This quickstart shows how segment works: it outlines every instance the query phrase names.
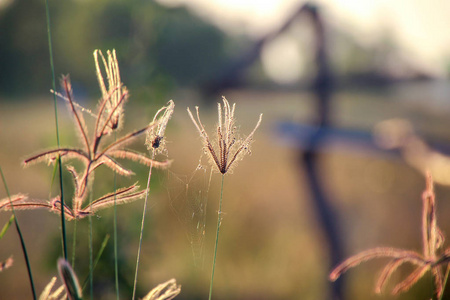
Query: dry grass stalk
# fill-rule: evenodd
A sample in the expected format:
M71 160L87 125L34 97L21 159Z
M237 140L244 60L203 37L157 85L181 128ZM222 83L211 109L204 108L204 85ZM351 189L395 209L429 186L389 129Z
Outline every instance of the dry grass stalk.
M171 279L161 284L160 284L147 294L142 300L170 300L176 297L181 291L181 286L177 284L175 279Z
M64 300L68 298L64 292L65 290L64 285L61 285L59 288L52 292L52 291L57 279L56 277L53 277L49 283L48 283L39 297L39 300Z
M21 194L15 194L17 195L13 195L10 197L5 198L0 200L0 210L10 206L10 203L15 203L20 202L29 198L25 195Z
M121 81L118 63L115 50L111 51L107 50L107 61L100 50L95 50L94 55L97 77L102 94L102 100L99 106L103 106L107 114L113 112L111 118L107 123L107 128L110 133L122 125L121 119L123 119L123 105L116 107L120 101L121 103L122 95L127 94L126 87L123 86ZM108 88L107 90L98 59L98 54L101 57L107 77L108 84ZM107 101L103 101L103 99L107 99Z
M262 120L262 113L255 127L251 133L244 139L240 139L236 137L237 131L235 124L235 119L234 115L235 109L235 103L231 107L225 97L223 98L223 113L221 103L218 103L218 114L217 137L217 145L214 147L200 119L198 106L195 107L197 119L195 119L189 108L187 110L189 115L197 129L202 139L204 150L212 161L212 165L216 165L220 173L224 174L228 172L233 165L246 153L250 153L250 146L255 132L260 125Z
M148 149L151 150L151 156L153 160L156 154L166 152L164 136L168 121L169 121L173 113L175 105L171 99L166 106L157 111L152 122L154 124L159 116L158 126L152 128L148 131L146 139L146 144ZM140 232L139 245L137 255L134 281L132 299L134 300L136 295L137 280L138 274L142 243L146 212L147 208L148 197L150 189L150 184L152 173L153 164L150 164L145 195L144 205L142 213L141 228ZM160 113L163 116L159 117Z
M157 153L164 153L166 150L166 143L164 138L167 125L173 113L175 105L173 101L174 100L170 100L167 105L158 110L153 119L152 123L158 123L158 126L152 128L148 131L145 144L146 144L148 149L156 152ZM159 115L162 113L162 116ZM156 121L159 120L159 122Z
M127 169L117 162L115 158L132 160L144 165L162 168L167 167L171 162L167 160L160 162L154 160L141 153L123 148L132 142L141 134L149 130L157 128L166 120L157 119L143 128L124 135L108 145L102 145L104 138L113 131L117 131L121 123L123 112L123 105L129 96L128 92L121 82L115 52L108 52L108 62L100 52L95 50L94 55L99 83L102 93L102 97L99 103L92 138L89 138L88 130L83 115L84 110L73 101L72 90L68 76L62 77L62 86L65 93L64 97L73 116L77 132L83 146L82 148L76 148L66 147L48 150L32 156L24 161L25 166L35 163L42 162L55 163L59 155L63 159L76 159L82 162L85 168L80 174L73 166L66 166L72 177L75 186L75 190L71 208L64 206L65 216L69 221L76 218L82 218L103 208L113 205L116 196L116 204L127 203L143 197L146 191L138 191L139 187L135 184L129 187L117 190L113 193L101 197L87 206L83 206L87 196L88 185L93 181L94 172L100 165L105 165L120 175L129 176L134 174L131 170ZM46 208L54 212L61 213L61 203L58 197L50 201L28 200L14 201L13 205L19 209ZM108 90L105 85L98 59L99 54L102 59L108 79ZM11 208L5 202L5 209Z
M59 274L65 288L68 299L73 300L82 300L82 290L79 283L78 279L70 264L64 259L60 258L57 263L58 269Z
M414 251L410 251L401 249L382 247L367 250L349 258L339 265L330 273L329 277L331 281L335 281L345 272L349 269L371 259L386 257L392 259L384 268L379 278L375 288L376 293L380 293L383 287L395 270L405 263L410 263L415 266L415 270L405 279L396 285L392 291L392 295L407 291L412 286L430 270L434 279L435 291L438 298L442 296L444 285L444 276L442 267L448 265L450 258L450 248L443 250L441 249L444 241L444 237L437 225L436 218L436 210L435 195L433 187L433 181L431 175L427 173L426 184L426 188L422 195L423 206L422 217L423 254Z

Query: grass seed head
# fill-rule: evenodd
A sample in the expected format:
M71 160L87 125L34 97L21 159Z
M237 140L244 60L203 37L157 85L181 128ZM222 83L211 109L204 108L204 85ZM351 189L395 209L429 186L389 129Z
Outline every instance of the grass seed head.
M137 184L126 188L118 189L113 193L104 195L86 206L87 193L92 187L95 170L103 165L120 175L127 176L134 175L132 171L121 165L117 158L131 160L147 166L151 165L158 168L163 168L169 165L170 161L156 161L142 153L124 148L142 134L152 130L161 136L158 141L153 143L160 146L162 137L168 121L173 111L174 104L171 100L167 107L162 108L160 112L165 112L159 120L139 129L117 138L113 142L104 145L105 136L117 129L119 125L123 123L121 116L123 112L123 105L129 96L121 81L115 51L108 51L106 60L101 51L96 50L94 54L97 76L102 93L102 97L96 115L85 109L74 102L70 81L67 76L62 78L62 83L65 94L63 98L67 103L72 114L76 129L82 145L80 148L68 147L46 150L25 160L24 165L40 162L56 163L58 156L63 160L72 159L78 159L83 165L82 170L77 171L74 167L68 166L68 170L71 175L75 188L71 209L66 204L62 209L61 200L57 197L50 201L43 200L13 199L13 207L19 209L32 209L43 208L59 214L63 212L68 220L79 219L91 215L100 209L111 207L111 199L117 198L116 204L124 204L142 198L144 191L137 191ZM83 113L87 113L96 118L92 136L88 134L88 129L84 121ZM0 209L6 210L11 209L11 204L0 199ZM101 58L107 77L106 84L100 67L99 58Z
M125 101L122 101L123 97L127 98L128 93L126 88L121 81L118 61L116 55L116 51L107 51L107 60L100 50L94 50L94 57L97 77L102 94L102 98L100 102L100 106L104 105L104 110L105 114L101 114L105 117L111 115L109 120L104 119L103 121L107 123L107 134L121 127L123 122L123 105ZM102 73L99 61L99 55L103 63L104 71L106 74L107 88Z
M64 259L60 258L57 264L60 277L65 287L68 298L72 300L82 300L82 291L77 277L70 264Z
M153 149L157 153L162 153L166 151L165 142L165 132L168 122L172 116L174 109L175 105L172 99L167 104L167 105L158 110L153 119L152 123L157 124L157 126L152 127L148 132L146 137L146 141L145 143L148 149L149 150Z
M157 286L146 295L143 299L144 300L170 300L176 297L181 291L181 286L177 284L175 279L171 279Z
M242 159L244 155L250 153L250 145L253 140L253 136L255 132L260 125L262 120L262 114L260 114L258 122L252 132L245 138L237 138L237 128L235 125L235 119L234 115L235 111L235 103L231 106L225 97L222 97L223 102L223 106L218 102L218 119L216 143L212 143L200 119L199 111L199 107L196 105L196 118L194 117L189 108L187 110L190 117L198 131L202 140L204 150L210 159L212 165L217 167L220 173L225 174L236 164L238 160Z
M434 279L435 293L438 299L441 299L443 293L444 281L443 266L448 266L450 259L450 248L440 251L444 238L436 223L436 210L435 195L433 187L433 180L430 173L427 173L426 180L426 188L422 195L423 208L422 211L422 231L423 253L407 250L392 248L380 247L364 251L347 259L330 272L329 279L334 282L345 272L349 269L357 266L366 261L377 258L390 258L391 260L384 268L379 278L375 288L376 293L380 293L384 285L395 271L403 264L408 263L412 265L414 269L408 276L393 288L392 294L396 294L408 291L411 287L429 271L430 271Z

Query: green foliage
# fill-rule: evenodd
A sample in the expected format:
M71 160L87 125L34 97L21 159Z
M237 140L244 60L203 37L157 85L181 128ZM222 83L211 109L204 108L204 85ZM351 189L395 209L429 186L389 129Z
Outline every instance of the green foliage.
M2 239L4 235L14 220L14 215L12 215L7 223L5 224L0 232L0 239Z
M127 79L128 87L136 93L145 96L145 100L165 99L168 92L177 86L196 85L210 77L226 60L225 48L226 38L222 32L189 13L185 8L165 8L152 1L111 1L101 0L73 1L51 1L50 5L56 74L69 74L78 80L73 85L81 85L87 92L97 93L97 86L92 64L92 49L116 49L120 55L118 58L122 66L122 76ZM0 92L11 94L24 93L35 94L46 94L50 86L49 80L51 76L48 66L48 54L43 1L15 1L0 12L0 63L2 70L0 77ZM85 93L78 86L75 91ZM23 88L26 77L26 89Z

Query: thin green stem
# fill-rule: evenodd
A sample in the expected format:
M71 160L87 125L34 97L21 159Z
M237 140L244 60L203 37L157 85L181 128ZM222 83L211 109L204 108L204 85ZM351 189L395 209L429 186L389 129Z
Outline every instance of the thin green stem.
M32 274L29 259L26 248L25 244L15 212L14 206L11 200L11 198L9 190L1 167L0 166L0 171L5 190L10 201L10 204L11 208L14 218L15 225L21 244L22 251L24 256L27 268L29 278L32 291L33 299L36 300L36 293Z
M48 0L46 0L46 13L47 33L49 49L50 64L52 76L52 85L54 92L56 89L56 85L53 58L52 44L51 33L50 16L49 9ZM61 212L61 227L63 246L63 254L65 259L67 260L67 246L66 237L65 214ZM64 212L63 208L64 206L63 180L62 175L62 168L61 159L59 155L58 156L57 161L59 168L60 197L61 201L61 211ZM55 92L53 93L54 107L55 117L56 133L57 147L60 148L59 128L58 123L57 100Z
M155 157L155 151L153 148L152 152L151 163L149 169L146 193L143 210L143 211L140 234L139 244L136 263L135 274L133 289L132 300L134 300L136 295L136 291L138 272L140 257L142 243L143 237L143 233L145 221L149 191L150 187L150 182L152 173L153 161Z
M78 221L76 218L74 221L73 230L73 234L72 255L72 268L76 267L75 266L76 248L77 230L77 225Z
M118 244L117 223L117 211L116 198L116 194L114 197L114 252L115 272L115 279L116 295L116 299L119 300L119 289L118 268ZM116 191L117 187L117 174L118 173L114 172L114 192ZM114 131L114 136L115 142L117 139L117 133L118 132Z
M220 197L219 202L219 207L218 214L217 227L215 245L213 262L210 286L209 297L208 299L211 300L213 287L213 282L215 270L216 261L218 245L220 227L222 219L221 220L222 209L223 191L225 174L222 174L221 187Z
M104 239L98 253L97 254L93 264L93 269L95 269L105 249L110 237L109 234L107 234ZM84 290L89 280L90 276L91 275L88 275L83 282L82 289L83 290Z
M89 201L91 209L91 212L88 217L89 225L89 273L90 293L90 299L93 300L93 268L94 270L93 261L93 235L92 214L92 205L91 205L93 197L92 189L90 189L89 194Z

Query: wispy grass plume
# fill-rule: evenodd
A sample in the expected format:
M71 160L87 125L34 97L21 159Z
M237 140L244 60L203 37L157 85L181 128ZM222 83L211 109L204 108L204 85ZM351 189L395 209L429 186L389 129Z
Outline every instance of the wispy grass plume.
M170 300L176 297L181 291L181 286L177 284L175 279L171 279L161 284L160 284L148 293L142 300Z
M39 298L39 300L63 300L67 299L67 295L64 293L65 289L64 285L62 285L54 291L53 292L53 288L56 282L57 278L58 277L53 277L49 283L46 286L42 292Z
M115 191L111 194L105 195L84 206L87 196L88 187L92 180L95 170L100 166L105 165L118 174L124 176L129 176L134 174L131 170L124 168L115 158L132 160L144 165L161 168L168 167L169 161L157 162L141 153L123 148L132 142L140 135L150 129L158 127L159 123L153 122L140 129L127 134L107 145L103 145L103 141L113 130L117 130L120 118L117 114L128 97L128 92L121 86L121 96L114 96L119 89L111 89L99 103L93 131L93 137L89 139L89 132L82 113L73 100L71 84L68 76L63 76L62 85L65 95L58 95L65 99L72 114L77 132L83 148L63 147L44 151L32 156L24 161L25 166L39 162L53 163L59 157L63 159L78 159L84 166L84 170L80 172L70 165L66 167L73 179L75 190L71 208L64 205L65 217L69 220L83 218L94 213L99 210L117 204L127 203L143 197L146 191L139 191L137 184ZM54 212L61 213L62 201L58 197L50 201L45 202L39 201L23 201L16 207L23 209L46 208ZM117 98L117 102L111 103L111 98Z
M152 160L153 161L157 153L163 153L167 151L165 147L165 131L168 123L173 113L175 105L171 99L168 103L168 105L158 110L153 119L152 123L156 123L159 125L149 130L146 139L146 144L149 151L151 152ZM139 267L142 242L148 198L150 187L150 183L152 172L153 164L149 165L149 170L147 182L147 187L145 191L145 198L142 217L140 235L136 264L132 299L134 300L136 295L137 280Z
M436 207L435 196L431 174L428 174L426 180L426 188L422 195L423 208L422 211L422 235L423 253L407 250L385 247L376 248L364 251L349 258L336 267L329 275L330 281L335 281L345 272L349 269L358 265L363 262L376 258L382 258L386 257L391 259L382 271L375 288L375 293L381 293L382 289L393 273L404 263L410 263L416 268L410 275L394 287L391 294L396 294L404 292L408 290L429 271L430 271L434 279L434 284L435 290L434 299L442 299L444 289L448 274L444 277L442 268L450 263L450 247L444 250L442 248L444 241L444 236L437 225L436 218Z
M77 277L70 264L66 260L61 258L58 261L57 265L59 274L65 288L67 296L70 300L82 300L82 291Z
M199 133L202 140L204 151L209 158L213 168L217 167L222 176L217 225L214 253L211 276L209 296L209 300L212 296L213 284L218 246L220 228L222 220L222 206L224 182L224 176L237 161L242 158L245 153L250 153L250 145L253 139L254 134L261 123L262 119L262 114L260 114L258 122L252 132L245 138L241 139L237 137L237 129L235 125L235 103L231 107L224 96L223 99L223 111L220 103L218 103L217 143L214 147L200 119L199 110L198 106L195 107L197 119L196 120L188 107L187 110L190 117Z
M52 77L52 86L53 90L56 90L56 84L54 67L53 56L52 40L51 29L50 16L48 0L45 1L46 13L47 33L49 53L50 66ZM57 163L59 174L59 182L61 203L61 207L64 207L64 195L62 171L62 165L60 156L57 156ZM67 251L66 228L64 214L61 214L61 230L63 249L63 255L67 260ZM60 148L59 126L58 121L58 115L57 102L56 95L53 95L54 110L55 120L55 129L56 135L57 147Z
M262 120L262 114L260 114L258 122L252 132L245 138L237 138L237 129L235 125L235 119L234 115L235 111L235 103L231 107L230 105L225 97L223 97L223 111L220 103L218 103L218 115L217 138L217 146L210 139L200 119L199 110L199 106L195 106L197 119L195 119L189 108L187 110L190 117L198 131L202 139L204 150L212 162L212 165L216 165L220 173L224 174L228 172L233 165L247 153L250 153L250 145L253 139L253 136L257 129L260 125Z

